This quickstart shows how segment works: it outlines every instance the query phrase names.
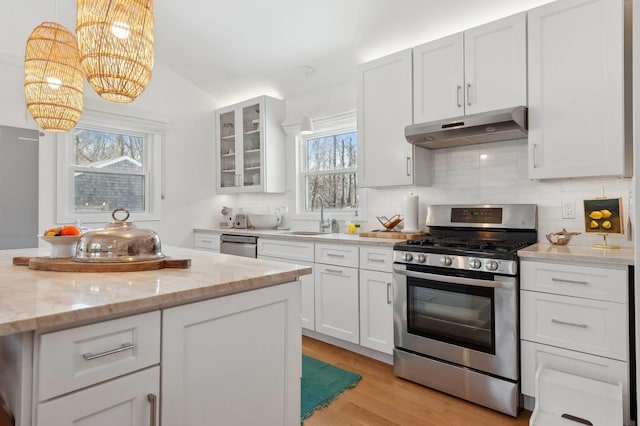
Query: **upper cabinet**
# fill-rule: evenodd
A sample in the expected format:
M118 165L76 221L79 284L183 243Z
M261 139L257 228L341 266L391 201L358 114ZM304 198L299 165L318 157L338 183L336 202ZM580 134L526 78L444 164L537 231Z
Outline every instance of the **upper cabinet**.
M526 54L526 14L524 12L418 46L413 49L413 123L419 123L450 118L522 105L527 105Z
M413 146L406 141L404 134L404 127L412 123L412 49L407 49L360 65L358 72L358 98L357 123L359 140L358 153L358 187L409 186L413 185L426 186L430 185L430 172L429 151L423 148Z
M627 38L629 27L625 27L625 9L623 0L561 0L530 10L528 15L529 71L529 178L536 179L594 177L628 177L632 174L631 131L624 128L631 123L624 117L631 109L625 107L625 72L625 47L629 47Z
M220 109L216 111L216 153L218 169L217 178L217 192L222 193L245 192L285 192L285 137L281 125L284 118L284 101L266 96L263 96Z

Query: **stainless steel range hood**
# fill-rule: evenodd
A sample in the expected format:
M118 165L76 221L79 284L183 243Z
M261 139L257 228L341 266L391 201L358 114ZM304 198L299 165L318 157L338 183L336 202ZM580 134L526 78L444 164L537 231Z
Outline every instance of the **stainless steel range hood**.
M450 119L405 126L405 136L408 142L420 146L430 149L436 149L508 140L527 138L527 108L523 106L475 114Z

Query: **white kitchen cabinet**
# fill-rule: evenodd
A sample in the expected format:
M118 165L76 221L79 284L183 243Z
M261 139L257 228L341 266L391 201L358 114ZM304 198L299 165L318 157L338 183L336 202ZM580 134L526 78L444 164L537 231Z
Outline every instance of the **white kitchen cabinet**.
M529 128L528 133L529 155L529 178L534 179L597 177L631 177L632 167L630 121L624 116L631 108L624 108L631 95L625 97L625 75L629 75L626 69L625 52L629 27L625 27L625 8L623 0L559 0L530 10L528 14L528 46Z
M483 112L518 106L527 105L527 92L526 69L527 64L526 27L526 12L518 14L482 25L463 32L417 46L413 50L413 123L418 123L451 118Z
M630 423L630 386L629 365L630 359L629 332L629 296L628 269L626 265L605 265L563 262L537 261L522 258L521 265L521 365L523 394L535 397L535 373L540 364L544 363L545 367L613 384L622 383L625 425Z
M393 337L393 319L392 268L392 249L362 246L360 251L359 291L360 323L360 345L392 355L394 346Z
M92 425L149 425L152 418L157 419L159 406L160 312L156 311L38 335L36 341L35 371L38 379L32 396L37 401L35 426L71 426L82 422Z
M259 192L277 193L285 191L285 138L281 123L284 118L284 101L266 96L261 96L216 111L216 131L217 189L218 193Z
M160 368L157 366L122 377L70 394L45 402L38 404L36 426L72 426L81 424L95 426L136 426L159 425L159 406Z
M288 240L273 240L259 237L257 251L258 258L263 259L303 265L308 266L313 268L314 254L314 243ZM301 327L310 330L315 330L315 295L314 274L300 276L301 294Z
M220 252L220 234L215 233L203 232L194 232L194 248L200 250L215 252Z
M300 287L298 282L284 284L163 310L162 351L162 426L241 425L258 424L273 425L291 425L300 423L300 394L301 348L299 310Z
M315 287L315 324L317 332L353 343L359 344L359 312L358 257L358 247L334 244L315 244L316 253L314 269ZM320 260L327 263L318 263Z
M360 65L358 71L357 117L358 143L358 187L429 186L431 181L430 151L407 143L404 134L404 127L413 123L412 110L412 56L411 49L407 49Z

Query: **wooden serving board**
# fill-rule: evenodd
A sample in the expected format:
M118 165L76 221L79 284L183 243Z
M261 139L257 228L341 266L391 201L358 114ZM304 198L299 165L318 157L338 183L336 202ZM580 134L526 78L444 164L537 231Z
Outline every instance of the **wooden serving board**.
M33 257L13 257L13 264L19 266L26 266L30 269L37 270L59 272L132 272L163 269L164 268L177 268L184 269L191 267L191 259L176 259L166 258L154 260L133 262L95 263L87 262L80 262L67 258Z
M359 235L363 237L390 238L408 240L420 238L426 236L427 234L422 232L414 233L407 233L391 231L376 231L374 232L361 232Z

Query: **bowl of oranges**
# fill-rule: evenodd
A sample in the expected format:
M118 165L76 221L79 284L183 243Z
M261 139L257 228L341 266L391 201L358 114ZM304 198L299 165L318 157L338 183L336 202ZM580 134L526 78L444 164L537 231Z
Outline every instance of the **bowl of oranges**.
M74 225L67 225L49 228L42 235L38 236L51 245L50 258L72 258L75 254L77 244L81 237L81 232L80 228Z

